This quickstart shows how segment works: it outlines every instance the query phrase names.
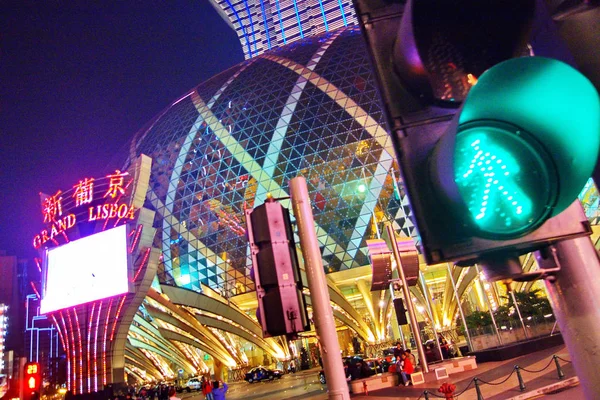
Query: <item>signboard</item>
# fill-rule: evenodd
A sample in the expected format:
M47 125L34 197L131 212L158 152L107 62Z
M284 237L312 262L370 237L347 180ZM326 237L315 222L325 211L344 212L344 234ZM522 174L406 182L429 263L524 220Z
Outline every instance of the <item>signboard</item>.
M134 219L136 210L129 202L133 188L133 180L128 173L116 169L115 172L102 178L85 178L81 180L66 191L59 190L53 195L40 194L42 198L42 210L43 222L48 226L33 237L33 245L36 249L50 245L56 246L62 243L67 243L71 240L70 234L79 223L103 223L102 230L114 227ZM87 232L79 231L76 237L81 237L98 230L94 225Z

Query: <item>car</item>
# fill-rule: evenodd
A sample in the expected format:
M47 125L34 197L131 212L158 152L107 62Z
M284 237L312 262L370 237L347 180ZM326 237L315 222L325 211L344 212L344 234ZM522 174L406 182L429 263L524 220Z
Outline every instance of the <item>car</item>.
M381 359L375 358L368 358L363 360L363 362L366 362L369 367L374 373L375 374L384 372L384 367Z
M269 369L265 367L259 366L252 369L246 373L244 379L250 383L259 382L264 380L268 380L281 379L283 372L277 369L273 370Z
M201 390L201 382L199 378L191 378L185 383L181 386L181 391L185 390L189 393L193 390Z
M383 372L383 365L379 359L373 358L369 358L365 359L362 355L356 355L350 356L342 357L342 361L344 365L347 364L352 368L358 364L366 363L372 371L372 375ZM323 369L320 369L318 377L320 384L326 384L326 378L325 373Z

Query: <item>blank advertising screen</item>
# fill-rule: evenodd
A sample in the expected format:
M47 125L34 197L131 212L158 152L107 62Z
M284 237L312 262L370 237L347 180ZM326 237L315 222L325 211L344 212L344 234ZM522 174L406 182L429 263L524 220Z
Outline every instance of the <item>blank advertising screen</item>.
M125 224L116 228L100 232L55 248L49 249L46 254L46 281L44 294L42 298L40 312L46 313L129 292L128 272L127 230Z

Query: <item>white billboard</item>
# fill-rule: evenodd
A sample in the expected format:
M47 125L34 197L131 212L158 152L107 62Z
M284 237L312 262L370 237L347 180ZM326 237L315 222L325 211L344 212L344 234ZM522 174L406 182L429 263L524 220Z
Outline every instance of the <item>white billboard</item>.
M40 311L43 314L129 292L128 267L127 231L126 224L115 228L100 232L46 251L45 268L45 282Z

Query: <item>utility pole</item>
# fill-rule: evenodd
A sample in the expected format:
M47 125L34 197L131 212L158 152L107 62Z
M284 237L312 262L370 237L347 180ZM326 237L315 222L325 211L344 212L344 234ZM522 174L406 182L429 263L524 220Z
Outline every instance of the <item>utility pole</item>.
M600 299L598 295L600 291L600 262L597 251L589 237L582 237L574 239L562 241L541 251L535 253L538 264L541 269L548 269L560 266L560 270L555 273L555 279L546 279L545 283L555 316L586 398L590 400L600 398L600 381L598 377L598 366L600 362Z
M323 368L325 372L330 400L349 400L350 396L342 362L341 353L327 285L327 280L324 272L321 255L317 239L314 220L305 178L300 176L290 180L290 193L293 210L297 223L301 249L304 260L309 289L311 297L313 310L313 318L318 339L322 349Z

